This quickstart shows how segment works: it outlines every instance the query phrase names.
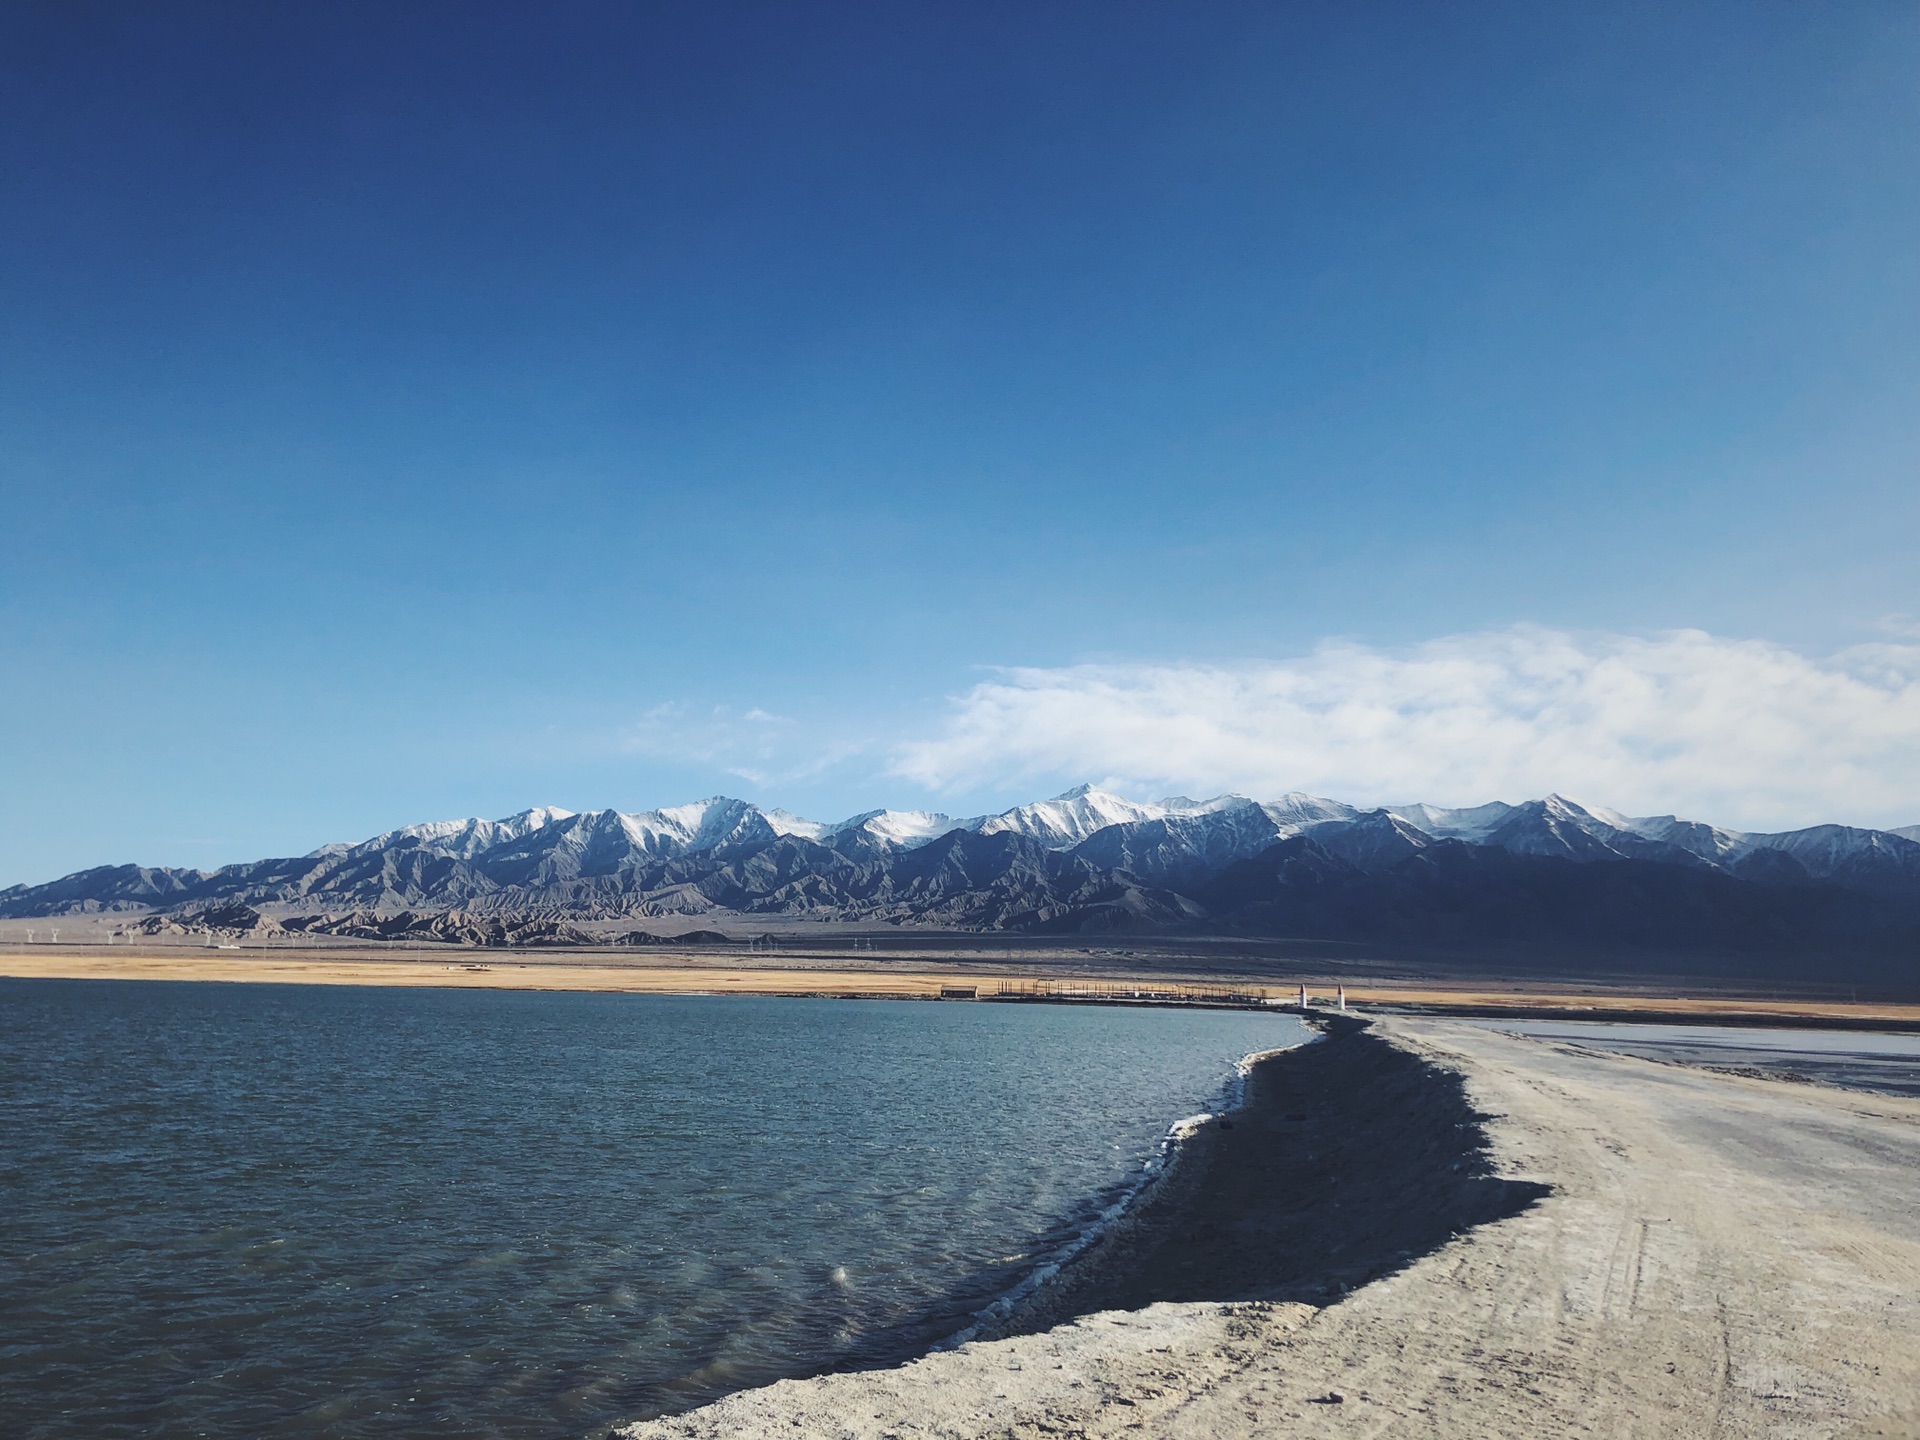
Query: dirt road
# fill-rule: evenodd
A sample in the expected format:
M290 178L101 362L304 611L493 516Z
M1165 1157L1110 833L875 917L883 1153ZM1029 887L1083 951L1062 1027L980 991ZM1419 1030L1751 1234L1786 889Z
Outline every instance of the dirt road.
M1920 1102L1732 1076L1514 1037L1450 1021L1397 1020L1377 1033L1463 1076L1468 1098L1483 1111L1495 1171L1552 1187L1532 1208L1461 1234L1325 1307L1289 1300L1170 1303L1098 1314L1041 1334L972 1345L893 1370L783 1383L624 1432L640 1437L1191 1437L1551 1437L1920 1437Z

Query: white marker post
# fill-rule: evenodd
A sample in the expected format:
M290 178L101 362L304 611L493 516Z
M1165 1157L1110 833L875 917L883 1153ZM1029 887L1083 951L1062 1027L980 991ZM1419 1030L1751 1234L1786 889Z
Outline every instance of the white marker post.
M1346 998L1343 985L1337 988L1337 1008L1343 1012L1346 1010Z
M1303 1014L1307 1012L1308 1006L1308 993L1307 988L1303 982L1299 989L1299 1006Z

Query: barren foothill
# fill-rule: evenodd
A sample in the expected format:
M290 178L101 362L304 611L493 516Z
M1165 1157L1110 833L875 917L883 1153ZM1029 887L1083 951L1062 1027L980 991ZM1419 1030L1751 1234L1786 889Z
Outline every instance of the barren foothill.
M1369 1036L1335 1034L1308 1066L1326 1086L1288 1091L1288 1062L1265 1067L1245 1116L1211 1132L1136 1229L1091 1252L1089 1272L1058 1292L1065 1309L1173 1295L1135 1309L1105 1309L1043 1332L977 1342L894 1369L784 1382L621 1432L631 1440L815 1436L849 1437L1414 1436L1862 1437L1920 1435L1920 1101L1722 1074L1424 1018L1381 1021ZM1321 1102L1318 1149L1285 1134L1308 1091ZM1479 1127L1447 1120L1457 1099L1485 1116ZM1281 1184L1269 1153L1279 1146L1299 1173ZM1448 1233L1477 1204L1486 1223ZM1324 1204L1287 1212L1317 1186ZM1443 1233L1417 1234L1424 1212Z

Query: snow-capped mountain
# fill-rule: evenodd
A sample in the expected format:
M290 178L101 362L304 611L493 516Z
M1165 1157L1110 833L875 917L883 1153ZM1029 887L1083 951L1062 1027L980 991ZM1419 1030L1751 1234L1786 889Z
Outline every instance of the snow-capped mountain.
M1274 801L1262 803L1259 808L1279 827L1287 829L1331 821L1350 820L1363 813L1359 808L1340 802L1307 795L1297 792L1291 792ZM1223 797L1237 801L1240 797ZM1208 802L1215 806L1221 802Z
M1500 802L1493 802L1475 807L1452 809L1424 804L1385 807L1389 814L1436 838L1452 838L1478 843L1492 828L1506 818L1516 807Z
M881 843L907 848L923 843L956 828L971 828L976 822L955 820L944 814L935 812L879 810L866 812L838 822L824 823L807 820L784 810L767 811L767 819L777 833L823 842L843 834L862 833Z
M618 823L643 855L677 856L746 845L762 845L777 837L777 831L764 812L749 803L720 796L680 806L636 813L597 812L617 817Z
M552 807L537 807L501 820L470 818L412 825L389 831L352 846L331 845L314 852L315 856L330 854L362 855L416 846L465 859L558 821L572 818L572 812Z
M1298 793L1263 801L1240 795L1138 801L1085 785L1053 798L961 820L937 812L877 810L826 823L723 796L649 811L530 809L500 820L470 818L411 825L295 858L256 861L209 871L110 866L0 893L0 917L97 911L301 915L414 912L577 920L656 915L801 915L846 921L1015 930L1184 929L1338 937L1444 935L1459 943L1616 934L1695 945L1835 947L1920 943L1920 842L1910 833L1828 825L1775 834L1743 833L1669 815L1634 818L1562 797L1461 808L1414 804L1367 808ZM440 932L471 933L467 921Z
M973 822L957 821L939 812L882 810L859 817L846 828L861 830L881 842L904 848L915 848L955 829L974 829Z
M1018 807L993 816L965 822L965 828L984 834L1009 833L1026 836L1054 849L1067 848L1108 827L1165 818L1170 812L1168 803L1150 804L1135 803L1085 784L1051 799Z
M1398 836L1386 847L1397 859L1427 842L1451 840L1532 855L1587 862L1634 858L1715 866L1732 872L1758 852L1771 852L1814 879L1911 874L1920 880L1920 825L1887 832L1829 824L1781 833L1744 833L1670 816L1633 818L1556 795L1517 804L1495 802L1465 809L1413 804L1366 808L1294 792L1266 802L1231 793L1198 802L1181 796L1142 803L1085 784L1057 796L988 815L957 819L938 812L876 810L828 823L722 796L638 813L537 807L497 820L473 817L407 825L356 843L327 845L304 859L337 864L414 851L466 862L486 856L613 853L645 860L677 860L700 855L750 853L787 838L825 846L852 835L892 850L912 850L953 832L1017 836L1051 852L1075 851L1122 868L1216 867L1293 836L1313 836L1329 848L1355 825L1379 837Z

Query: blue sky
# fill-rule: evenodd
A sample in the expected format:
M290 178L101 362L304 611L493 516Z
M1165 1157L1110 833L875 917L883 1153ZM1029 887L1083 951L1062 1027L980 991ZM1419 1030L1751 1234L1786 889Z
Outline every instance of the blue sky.
M1351 799L1517 800L1528 785L1739 823L1920 822L1920 564L1920 11L1896 4L1734 5L52 5L0 12L0 885L106 862L201 864L293 851L422 818L555 805L636 809L724 791L826 817L891 803L978 811L1084 779L1241 789L1344 786ZM1477 709L1383 758L1315 750L1357 685L1400 721L1433 713L1433 655L1468 656ZM1304 731L1248 709L1234 747L1195 740L1189 711L1222 703L1219 675L1319 684ZM1527 680L1545 653L1572 656L1586 702ZM1658 738L1665 725L1723 764L1707 785ZM1633 717L1594 720L1593 690L1654 696Z

